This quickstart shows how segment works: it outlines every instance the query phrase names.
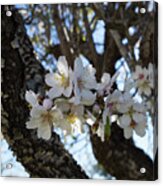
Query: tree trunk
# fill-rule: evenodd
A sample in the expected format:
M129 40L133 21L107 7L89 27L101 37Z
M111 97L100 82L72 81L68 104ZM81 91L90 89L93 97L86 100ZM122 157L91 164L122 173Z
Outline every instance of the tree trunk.
M13 9L11 17L7 17L5 12L6 6L2 6L2 42L1 40L2 48L2 133L17 157L18 161L22 163L28 173L30 173L31 177L61 178L79 178L84 179L88 178L86 174L82 171L80 167L77 163L72 157L64 148L63 144L61 143L58 135L54 133L49 141L38 139L35 132L26 129L25 124L29 115L29 111L25 99L24 101L24 96L26 88L31 88L36 91L42 91L42 86L43 80L42 75L44 74L43 69L35 58L33 51L32 45L27 37L21 16Z

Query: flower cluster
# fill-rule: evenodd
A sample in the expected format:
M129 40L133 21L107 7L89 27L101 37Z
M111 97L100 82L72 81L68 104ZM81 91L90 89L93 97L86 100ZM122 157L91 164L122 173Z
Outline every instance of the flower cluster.
M55 72L46 74L45 79L48 89L45 96L42 97L30 90L26 92L26 99L30 106L30 119L26 124L27 129L37 129L37 136L46 140L50 139L54 128L61 128L64 132L65 135L72 135L76 132L79 133L83 132L83 126L85 123L89 124L93 132L97 134L101 139L103 141L111 135L111 125L116 123L124 130L124 137L128 139L132 136L134 130L138 136L145 136L147 119L146 114L148 109L143 102L139 103L134 97L131 92L132 87L136 89L139 95L148 97L151 95L153 87L153 68L151 64L149 65L148 69L137 66L135 71L130 78L125 81L125 87L123 91L113 88L113 86L119 73L117 72L111 77L110 73L105 73L102 75L101 82L97 82L96 77L96 69L90 64L84 65L81 59L77 57L74 63L74 68L69 67L65 57L62 56L58 59L56 71ZM116 120L116 122L112 122Z

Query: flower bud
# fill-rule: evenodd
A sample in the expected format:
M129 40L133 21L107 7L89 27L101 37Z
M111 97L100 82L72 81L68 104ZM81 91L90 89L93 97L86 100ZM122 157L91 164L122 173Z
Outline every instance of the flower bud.
M53 103L51 102L53 101L47 98L45 99L44 99L43 103L43 107L47 108L45 109L50 109L51 108Z

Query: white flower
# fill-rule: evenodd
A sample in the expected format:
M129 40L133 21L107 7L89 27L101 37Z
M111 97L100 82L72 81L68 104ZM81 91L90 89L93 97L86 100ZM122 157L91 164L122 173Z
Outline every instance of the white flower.
M117 112L117 107L118 109L119 104L121 104L123 100L123 96L121 92L119 90L115 90L113 93L108 95L106 100L105 103L105 108L109 108L109 111L112 113Z
M73 86L72 85L72 80L73 76L71 68L68 67L68 64L65 57L61 56L63 57L59 57L57 64L57 72L53 73L50 73L46 75L45 80L46 84L53 88L49 89L48 96L52 99L58 97L59 97L63 94L66 97L70 97L71 95Z
M79 104L80 102L85 105L91 105L95 102L96 96L91 90L97 88L97 84L95 76L96 70L91 66L93 65L88 65L85 67L84 67L82 62L80 58L78 58L75 60L74 69L74 93L75 95L73 99L73 102L75 102L75 104Z
M26 123L26 127L29 129L37 129L37 134L38 138L42 138L46 140L49 140L51 136L52 132L52 126L57 124L62 118L62 114L61 113L58 109L54 108L50 109L46 109L44 106L38 105L33 107L30 113L31 117L29 121Z
M150 78L149 80L149 73L151 73L150 71L145 68L143 68L140 66L136 66L136 70L133 74L133 78L136 82L136 86L138 87L138 91L140 94L143 93L148 96L150 96L151 92L152 87L153 89L153 85L152 83Z
M98 84L98 89L97 87L99 95L101 95L101 96L105 94L103 93L109 94L112 86L116 80L119 74L118 70L112 77L111 77L109 73L103 73L101 80L101 82L102 83Z
M101 79L101 83L99 84L98 85L98 91L100 95L103 95L104 94L104 90L105 92L106 90L109 86L111 82L111 78L109 73L104 73Z
M26 101L33 107L34 106L38 105L38 95L33 92L32 90L28 90L30 91L26 91L25 96Z
M142 137L145 135L146 123L145 109L143 105L138 103L135 103L131 101L127 101L129 102L124 103L124 110L122 106L120 111L123 115L119 118L120 124L120 125L124 130L124 134L125 138L129 139L132 135L134 129L136 133L136 134Z
M58 108L62 111L63 115L63 119L62 122L59 123L58 127L59 127L67 133L65 134L71 134L75 132L81 133L82 131L82 122L84 121L83 117L84 113L84 109L83 105L75 105L67 100L61 99L57 99L55 103L56 103L57 107Z

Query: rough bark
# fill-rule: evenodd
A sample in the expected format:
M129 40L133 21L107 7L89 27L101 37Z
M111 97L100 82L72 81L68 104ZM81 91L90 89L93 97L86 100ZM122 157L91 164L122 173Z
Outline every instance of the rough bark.
M123 131L114 123L111 128L112 134L109 140L104 141L106 142L101 142L100 137L99 139L96 135L92 135L91 137L93 148L94 153L99 162L104 168L106 170L113 176L120 180L154 180L154 165L151 159L140 149L135 147L134 143L130 140L126 140L123 136ZM142 174L140 171L141 167L146 169L146 173Z
M80 179L88 178L77 163L72 157L64 148L62 143L61 143L58 135L54 133L49 141L38 139L35 132L29 130L25 128L25 123L29 115L28 108L24 98L25 89L35 87L35 91L42 91L40 86L43 81L42 74L43 76L43 70L38 62L35 58L32 46L25 32L22 19L18 13L14 9L12 12L12 16L7 18L5 10L6 6L2 6L2 39L1 43L2 47L2 128L2 132L5 138L16 155L19 162L21 162L26 169L28 173L30 173L31 177L62 178L82 178ZM27 83L27 78L30 83Z

